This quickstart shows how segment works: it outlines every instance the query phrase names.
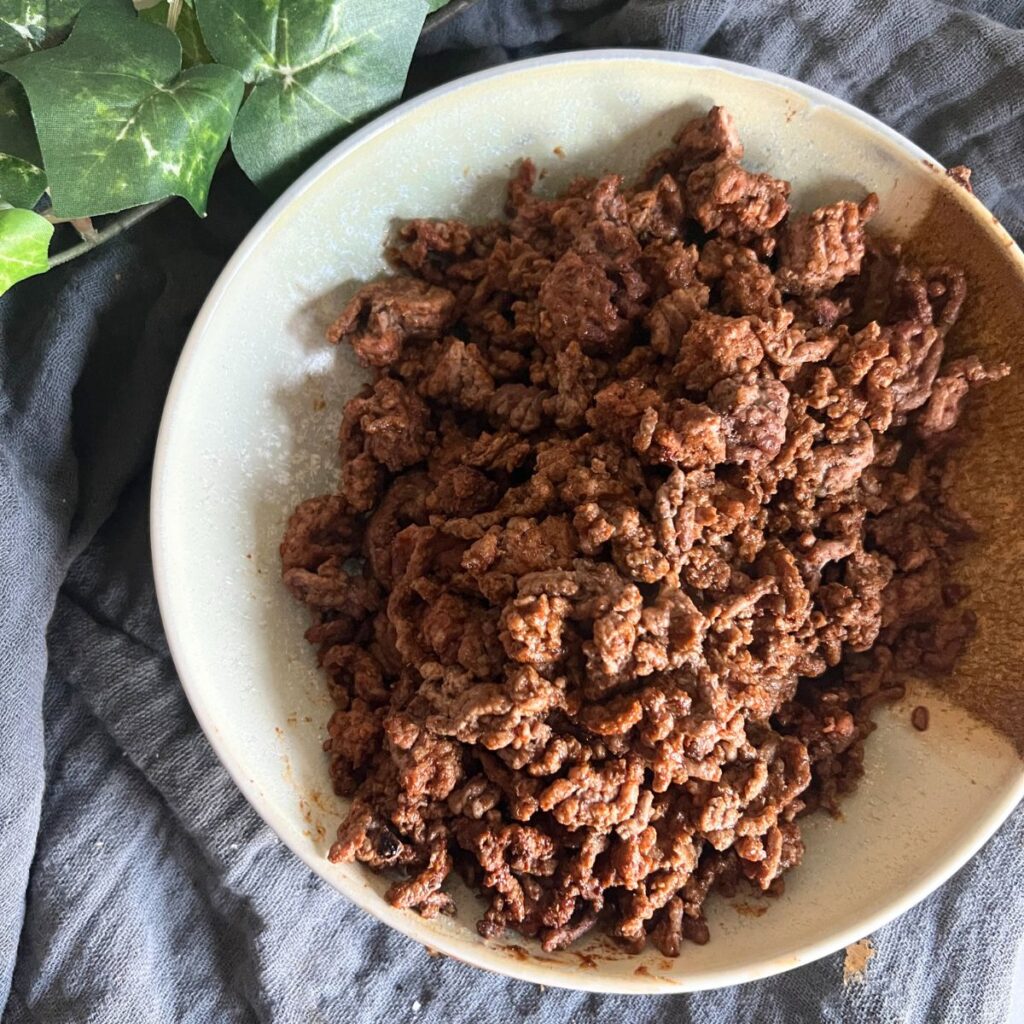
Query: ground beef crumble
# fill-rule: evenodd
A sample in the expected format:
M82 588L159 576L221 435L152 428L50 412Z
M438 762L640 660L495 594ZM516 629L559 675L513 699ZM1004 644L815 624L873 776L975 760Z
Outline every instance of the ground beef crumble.
M919 266L864 229L878 207L875 195L797 215L789 209L789 183L742 167L743 150L730 114L718 107L685 125L632 189L617 176L576 180L560 199L538 198L528 161L510 184L507 221L485 225L413 220L389 254L401 274L362 287L330 328L329 341L348 343L375 378L343 411L340 492L306 501L292 514L281 549L285 584L314 614L310 629L336 705L326 744L336 791L354 799L329 856L395 873L388 900L428 916L453 909L444 881L455 870L489 901L478 928L488 938L512 929L557 950L598 925L636 951L650 941L667 956L710 937L701 909L708 892L746 884L778 894L784 872L801 861L800 816L820 806L832 810L858 779L874 707L901 694L901 672L948 672L975 625L950 568L974 528L953 499L949 458L967 391L1009 371L971 357L945 360L945 341L967 293L961 268Z

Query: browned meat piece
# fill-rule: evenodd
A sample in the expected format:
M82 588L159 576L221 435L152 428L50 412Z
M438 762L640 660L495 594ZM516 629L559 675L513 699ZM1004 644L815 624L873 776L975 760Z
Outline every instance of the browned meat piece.
M473 230L463 222L455 220L446 221L422 219L415 219L401 228L400 235L403 244L397 246L391 255L396 262L406 265L413 273L439 284L443 278L442 271L456 259L464 257L470 252L473 240Z
M861 775L874 707L901 694L906 674L948 674L978 624L954 575L958 551L979 529L959 504L950 454L970 389L1009 372L969 355L947 362L944 344L968 297L960 266L921 267L866 231L875 197L788 217L788 183L741 167L742 150L730 115L716 108L685 125L634 188L615 175L575 180L556 198L534 195L535 167L525 161L509 188L509 220L476 227L457 221L411 221L388 256L409 275L366 286L331 329L376 370L372 383L347 403L341 424L341 489L298 505L281 540L283 582L312 615L306 638L316 647L332 706L325 744L335 791L353 799L329 858L394 872L386 898L428 917L455 909L445 885L454 870L489 901L477 928L487 938L513 929L555 951L600 928L634 951L649 941L669 957L711 937L702 907L713 890L776 892L804 854L799 817L821 806L833 812Z
M628 218L630 228L637 238L643 241L658 239L670 242L679 235L682 226L683 212L683 200L676 182L670 175L663 175L652 189L636 193L629 201Z
M300 568L286 569L282 578L298 601L317 609L329 609L342 612L354 618L364 618L380 606L380 592L374 581L348 572L343 561L334 556L321 564L315 572Z
M557 247L567 247L577 252L588 262L592 262L609 274L617 274L626 294L634 292L634 265L640 254L640 245L629 223L628 199L622 193L622 180L619 175L605 175L596 182L581 189L582 194L561 202L551 215L551 223L555 231L554 240Z
M372 508L379 497L384 484L384 468L371 456L363 451L356 455L347 459L342 465L340 491L349 505L357 511L364 512Z
M495 388L494 380L483 361L477 345L467 344L456 338L448 338L445 343L445 348L434 370L423 382L420 393L436 402L450 404L457 408L470 411L480 411L484 409Z
M874 460L876 451L874 439L870 427L862 421L857 424L855 436L848 440L814 448L805 462L806 472L806 481L817 489L817 493L822 496L838 494L854 486L864 471Z
M764 174L752 174L729 157L722 157L693 171L686 180L686 197L688 214L697 220L704 232L714 231L724 238L733 238L741 242L765 236L782 221L788 211L789 183Z
M478 775L471 779L463 786L453 792L448 798L448 805L453 814L465 816L474 820L479 820L489 811L498 805L502 797L501 789L483 775Z
M408 473L396 478L370 516L366 524L364 548L369 565L376 579L387 587L394 582L392 563L394 541L400 531L406 526L413 524L423 525L426 521L426 496L432 487L426 474Z
M584 350L598 354L613 346L628 331L628 323L622 319L612 301L615 285L595 261L585 260L574 250L569 250L555 265L540 287L538 300L540 337L552 351L557 351L573 342L578 342Z
M325 744L325 749L332 758L332 774L336 790L342 795L350 796L354 794L362 777L362 773L381 744L383 736L382 723L383 709L371 709L362 699L356 699L348 710L336 710L328 723L328 739Z
M859 274L865 253L865 225L877 210L879 197L872 193L859 204L843 201L816 210L810 215L790 216L781 232L778 249L779 261L776 278L783 291L804 296L810 296L830 291L848 276Z
M744 151L733 118L723 107L715 106L710 109L706 115L694 118L683 125L673 138L674 146L655 156L647 176L667 170L683 179L692 170L702 164L721 158L740 161Z
M355 644L337 644L326 650L321 659L321 665L329 674L333 683L332 694L336 703L345 707L354 696L372 706L387 703L391 695L384 683L383 668L370 651Z
M447 470L439 477L433 490L427 495L425 504L427 513L458 517L471 516L491 508L500 494L500 487L480 471L460 464Z
M642 276L648 287L648 300L652 302L677 288L684 288L697 283L696 270L700 253L695 245L686 245L678 240L669 243L658 241L651 242L643 249L638 263Z
M723 378L746 372L757 366L763 360L764 350L750 318L732 318L708 312L698 317L682 339L679 357L671 373L690 391L707 391Z
M763 380L750 375L723 379L709 393L708 402L722 417L726 444L725 461L751 464L756 467L771 461L779 454L785 441L789 393L784 384L772 379Z
M897 576L889 581L883 596L883 624L887 627L897 623L901 626L923 624L934 618L936 612L944 606L942 577L939 563L933 559L916 572Z
M432 440L429 411L423 402L398 381L387 377L379 379L371 391L353 399L346 406L340 434L343 457L353 457L362 451L393 473L422 461L429 453Z
M953 361L946 368L946 372L936 378L929 399L916 423L918 435L924 440L931 440L952 430L958 422L963 408L963 402L971 386L1003 378L1010 372L1007 364L998 364L991 368L984 367L975 355L965 359Z
M653 430L647 455L652 461L674 465L687 469L711 467L723 461L726 456L726 440L722 418L706 406L679 399L672 403L659 418Z
M538 673L532 666L511 669L505 684L481 683L466 689L445 713L430 716L427 721L428 728L437 735L454 736L462 743L477 744L488 750L499 750L519 741L524 727L538 721L553 710L565 706L564 680L549 681Z
M516 577L552 566L569 566L576 550L575 537L570 522L559 516L550 516L540 521L528 517L512 516L504 526L492 526L470 545L463 556L462 565L467 574L467 584L475 586L488 601L495 605L502 605L515 591Z
M593 404L587 415L587 423L599 433L624 445L634 446L637 439L650 434L657 422L661 401L656 391L634 378L609 385L594 395Z
M391 378L380 378L372 389L368 388L346 405L340 432L342 467L342 493L353 509L360 512L367 511L378 501L384 478L384 470L397 471L418 463L429 454L433 439L428 410L420 398L408 390L402 383Z
M478 439L461 454L461 461L468 466L488 470L502 470L507 473L511 472L516 468L529 456L531 447L517 432L505 430L493 434L481 433Z
M283 571L298 567L313 570L330 558L337 556L345 559L358 551L363 527L356 516L352 515L344 499L336 495L323 495L303 502L291 513L280 548Z
M359 359L367 366L388 366L401 356L403 343L410 338L438 338L450 324L455 308L456 298L449 290L429 285L416 279L399 277L364 286L349 302L329 328L327 338L333 345L348 339Z
M487 413L492 423L498 428L505 427L523 434L529 434L537 430L544 421L551 394L545 390L519 383L507 383L499 386L490 397L487 404Z
M933 326L925 326L915 321L904 321L886 331L890 354L894 362L894 371L889 381L889 388L892 398L892 408L895 413L905 413L919 408L927 402L931 394L944 354L944 342L942 334Z
M596 555L606 542L611 541L612 559L623 575L638 582L653 583L665 576L670 570L669 563L658 547L654 528L646 522L636 508L615 503L610 509L606 509L596 502L590 501L577 506L573 523L579 538L581 551L588 555Z
M502 639L507 656L515 661L541 666L560 660L564 652L562 637L564 621L569 605L563 598L541 594L514 598L506 605L502 615Z
M710 292L706 285L694 283L686 287L674 289L655 304L648 315L646 325L651 333L651 349L659 355L673 358L678 355L681 341L693 323L707 308Z
M550 813L559 823L571 829L587 827L604 830L629 818L635 810L643 777L643 766L638 757L609 761L601 768L584 765L570 769L567 778L557 780L544 789L539 796L539 808Z
M441 891L441 887L453 868L453 862L448 849L447 834L439 829L429 844L429 858L425 867L410 879L392 884L385 897L393 906L416 909L424 918L431 918L440 913L455 913L455 905L451 897Z
M897 270L892 285L892 293L887 314L888 321L897 323L904 321L922 326L933 325L944 335L957 320L967 293L967 286L963 269L952 266L931 267L926 270L902 265Z
M771 316L772 310L782 305L782 298L779 283L770 268L755 260L734 260L723 272L721 286L721 305L728 314L741 316L749 314L764 318ZM749 250L740 250L749 253L754 254Z
M555 396L545 402L545 411L553 416L556 427L565 432L581 426L598 380L599 365L584 354L577 342L573 342L555 355L555 369L551 383L557 389Z

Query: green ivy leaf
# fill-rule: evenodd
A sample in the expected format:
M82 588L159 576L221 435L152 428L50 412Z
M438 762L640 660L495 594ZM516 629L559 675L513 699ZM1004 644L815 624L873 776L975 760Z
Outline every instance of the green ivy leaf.
M48 246L54 227L44 218L28 209L0 209L0 294L22 279L44 272L48 269Z
M83 9L66 44L27 55L3 68L19 79L28 94L56 215L71 218L114 212L173 195L184 196L199 214L204 213L210 180L225 146L242 95L243 81L234 69L207 65L181 71L181 44L171 31L137 19L129 0L92 0Z
M399 98L427 8L424 0L197 0L196 6L204 38L216 60L238 69L254 87L240 110L232 135L232 149L247 176L269 191L278 191L355 124Z
M211 63L213 59L203 40L199 24L193 7L186 5L181 8L174 30L182 46L182 65L185 69L201 64ZM139 17L143 20L166 26L169 4L166 0L139 11Z
M45 173L42 169L28 162L7 154L0 153L0 201L15 206L27 209L34 207L41 197L46 187Z
M32 208L40 198L46 186L46 179L27 100L20 84L13 78L4 75L0 80L0 187L0 201L18 207Z
M35 50L54 45L65 38L71 25L82 6L82 0L0 0L0 62L10 60Z

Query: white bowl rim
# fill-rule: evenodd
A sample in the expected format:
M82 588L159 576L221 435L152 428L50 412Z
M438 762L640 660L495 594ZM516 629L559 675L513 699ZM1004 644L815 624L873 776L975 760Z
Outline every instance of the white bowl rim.
M261 801L256 786L217 729L192 669L188 640L178 630L172 611L174 604L165 567L172 556L161 544L165 511L164 485L169 440L196 351L219 303L231 287L233 278L286 208L324 174L358 148L422 106L472 84L533 69L571 63L646 60L715 69L787 88L815 105L825 106L850 117L912 156L942 170L942 165L924 150L870 114L841 99L786 76L733 61L697 54L638 48L607 48L561 52L510 62L452 80L392 108L339 143L295 180L258 220L223 269L198 314L180 354L165 403L155 449L151 489L150 532L155 587L169 649L182 686L198 722L224 768L257 814L291 851L338 892L378 919L379 896L368 890L348 890L326 874L324 861L285 839L289 829L282 816ZM468 954L465 946L453 947L442 932L428 931L413 912L389 924L412 939L484 970L543 985L610 994L677 994L727 987L777 975L823 958L875 931L918 904L957 872L986 843L1024 797L1024 771L991 808L985 818L938 862L886 907L805 946L783 965L768 953L755 964L699 971L670 980L651 975L641 991L633 984L628 992L598 970L563 969L558 971L529 959L498 956L482 942ZM1001 225L991 217L992 226L1024 273L1024 254Z

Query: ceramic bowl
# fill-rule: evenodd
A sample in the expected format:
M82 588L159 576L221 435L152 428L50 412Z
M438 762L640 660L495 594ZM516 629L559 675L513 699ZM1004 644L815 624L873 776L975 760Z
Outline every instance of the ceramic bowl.
M979 397L972 414L964 480L965 502L981 519L986 538L973 547L967 569L981 633L944 691L913 688L906 702L883 711L867 748L866 777L837 820L821 814L805 819L806 858L765 913L747 897L708 900L711 941L670 961L653 951L631 958L599 937L563 953L548 954L517 936L485 942L474 929L483 904L461 891L457 917L427 921L384 902L387 880L354 865L329 865L326 856L345 804L332 794L321 744L331 706L303 634L307 616L281 585L277 548L287 516L298 501L336 487L337 429L343 404L365 378L348 352L324 344L324 330L356 283L384 271L382 248L396 221L415 216L489 218L501 211L506 180L519 158L531 156L545 173L541 189L554 191L576 173L636 172L687 117L720 103L733 112L746 147L746 165L790 179L797 208L877 191L882 208L872 227L907 241L928 258L954 257L968 265L972 297L951 344L1013 361L1012 340L1024 336L1024 257L989 213L911 143L861 111L814 89L755 69L700 57L622 50L560 55L514 64L457 81L397 108L342 143L295 183L259 222L225 269L195 323L172 384L159 438L153 484L152 545L159 600L174 661L195 713L220 759L256 810L291 849L344 896L412 938L474 965L548 985L624 993L675 992L730 985L785 971L852 943L919 901L974 854L1024 794L1024 769L1012 742L949 699L964 698L992 720L1007 706L1022 710L1017 670L1024 658L1024 607L1011 588L1024 569L1020 522L1022 489L1004 453L1024 449L1023 368ZM910 727L910 709L919 702L931 708L931 727L923 734Z

